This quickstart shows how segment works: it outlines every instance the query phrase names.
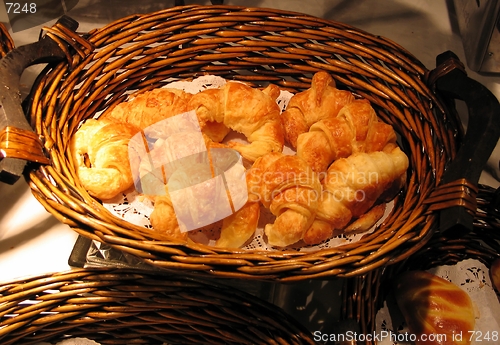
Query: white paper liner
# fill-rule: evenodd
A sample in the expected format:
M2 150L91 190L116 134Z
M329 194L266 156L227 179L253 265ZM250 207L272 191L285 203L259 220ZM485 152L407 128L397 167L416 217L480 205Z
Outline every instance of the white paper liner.
M455 284L468 293L474 304L478 312L474 331L469 334L462 334L463 338L470 337L472 345L500 344L500 305L499 300L492 286L489 274L489 269L483 264L477 260L473 259L469 259L460 262L452 266L448 265L436 267L427 271ZM394 337L386 336L377 344L382 345L412 345L412 342L404 341L408 338L397 338L396 334L403 334L408 331L403 317L398 308L394 299L389 297L384 303L383 308L379 310L376 316L376 333L379 337L393 333Z
M151 228L149 220L149 216L153 210L153 205L149 200L138 193L134 188L127 192L103 203L104 207L117 216L133 224ZM359 241L363 235L373 232L376 228L388 215L393 207L393 201L387 204L386 212L376 225L366 232L352 235L344 235L332 238L328 241L315 246L307 246L287 247L286 250L293 249L301 251L315 251L327 248L332 248L345 244ZM211 75L206 76L202 76L192 81L178 81L167 84L164 88L172 88L181 89L189 93L194 94L206 89L219 88L223 86L226 82L224 78ZM261 215L258 227L252 240L243 247L244 249L259 250L279 250L279 248L268 246L263 230L265 225L274 221L275 217L265 208L261 206ZM211 230L197 231L190 231L190 238L199 243L210 245L214 245L220 229L216 224ZM287 91L282 91L276 101L282 111L286 108L289 101L293 94ZM296 153L290 148L285 146L283 153L292 155Z

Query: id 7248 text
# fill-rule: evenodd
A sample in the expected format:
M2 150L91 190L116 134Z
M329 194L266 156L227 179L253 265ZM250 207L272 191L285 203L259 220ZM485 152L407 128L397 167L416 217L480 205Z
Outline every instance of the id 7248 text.
M30 14L28 13L35 14L37 11L37 4L35 3L30 3L10 2L5 2L6 10L8 14Z
M498 344L499 339L499 331L485 331L487 332L479 331L468 331L468 334L463 333L463 338L464 338L468 337L470 342L482 342L486 344ZM462 333L459 333L455 334L456 338L455 340L462 340Z

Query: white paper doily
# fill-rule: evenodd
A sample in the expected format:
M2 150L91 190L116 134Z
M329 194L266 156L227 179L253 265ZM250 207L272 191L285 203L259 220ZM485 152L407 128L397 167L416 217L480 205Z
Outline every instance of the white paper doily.
M131 223L149 228L151 228L149 216L153 210L153 204L146 198L133 189L111 200L108 200L102 205L115 215ZM211 75L200 77L191 81L180 81L172 82L164 87L181 89L189 93L195 94L206 89L220 88L226 83L226 79L216 76ZM387 206L385 214L373 228L364 233L334 237L327 241L316 246L300 246L295 249L302 251L315 251L327 248L336 247L347 243L356 242L360 240L362 236L373 231L387 216L393 208L393 202L389 202ZM258 228L252 240L243 249L276 250L277 248L268 246L265 240L265 236L263 231L265 224L273 222L275 217L265 208L261 206L261 215ZM210 231L190 231L189 236L196 242L209 245L214 245L217 237L217 233L220 229L215 226ZM282 112L287 106L289 101L293 94L287 91L282 91L276 101ZM284 151L285 154L296 154L293 150L285 146Z
M495 345L500 343L500 304L491 282L488 268L479 261L472 259L459 262L455 265L439 266L428 271L455 284L468 293L474 304L478 312L474 331L469 334L463 334L462 336L472 339L471 345ZM399 339L394 335L408 332L404 319L397 306L392 298L388 298L385 302L383 308L379 310L376 316L376 334L380 335L394 334L392 338L387 335L378 345L413 345L413 342L401 341L393 341Z

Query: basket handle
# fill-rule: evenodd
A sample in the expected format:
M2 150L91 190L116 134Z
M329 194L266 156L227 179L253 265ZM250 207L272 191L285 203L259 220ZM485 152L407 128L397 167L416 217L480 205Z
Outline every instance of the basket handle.
M12 184L17 181L23 172L27 162L34 162L42 164L49 164L50 160L46 157L41 140L32 129L23 111L20 89L20 79L23 72L29 66L40 63L48 63L65 59L67 55L58 42L52 39L49 35L45 35L37 42L16 48L7 53L0 61L0 181ZM61 25L72 31L77 29L79 23L66 16L62 16L55 25Z
M467 76L464 66L453 52L448 51L437 56L437 68L431 71L429 78L430 84L443 95L455 99L463 100L467 104L469 118L466 132L456 156L447 167L440 184L427 201L432 210L439 210L440 224L440 231L452 237L460 237L472 230L476 206L476 198L478 182L481 174L500 137L500 104L496 97L483 85Z

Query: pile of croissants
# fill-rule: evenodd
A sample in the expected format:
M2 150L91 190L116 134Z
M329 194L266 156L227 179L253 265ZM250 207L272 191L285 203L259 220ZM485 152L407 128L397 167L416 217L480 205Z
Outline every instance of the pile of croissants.
M85 120L72 138L72 152L78 177L83 187L95 198L106 201L134 187L134 180L131 168L135 162L128 149L130 138L164 119L193 110L198 119L206 148L228 148L236 150L245 161L248 198L245 205L221 221L219 238L215 242L216 247L235 248L244 246L255 234L263 207L275 216L274 221L264 226L265 238L269 245L277 247L316 245L338 235L368 231L384 215L386 202L400 190L409 165L408 158L398 145L394 128L379 119L370 103L366 99L355 98L351 92L338 89L332 77L327 72L318 72L313 76L310 88L293 95L283 112L276 102L281 90L273 84L261 90L239 82L227 81L221 88L204 90L195 94L172 88L160 88L141 93L130 100L119 104L98 118ZM188 233L180 230L171 198L167 189L165 195L147 195L155 205L150 220L153 229L180 240L189 240ZM150 143L150 156L181 157L184 149L193 144L188 137L174 145L166 145L160 133L149 133L149 137L157 141ZM227 140L229 132L238 133L245 140ZM198 202L205 202L207 211L218 207L207 198ZM284 154L285 145L293 150L294 154ZM166 184L165 175L159 185Z

